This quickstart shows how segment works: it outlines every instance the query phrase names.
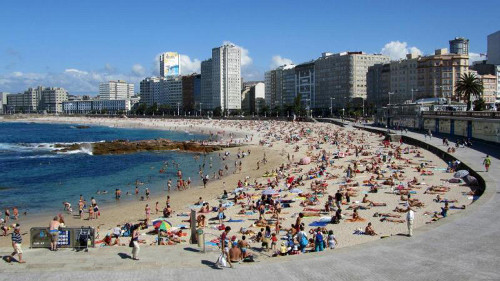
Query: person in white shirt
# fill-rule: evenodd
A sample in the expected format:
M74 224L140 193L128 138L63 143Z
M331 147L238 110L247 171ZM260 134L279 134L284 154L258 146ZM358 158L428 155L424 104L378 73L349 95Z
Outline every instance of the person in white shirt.
M408 207L406 219L407 219L408 232L408 236L411 237L412 237L413 233L413 227L414 215L414 211L409 207Z

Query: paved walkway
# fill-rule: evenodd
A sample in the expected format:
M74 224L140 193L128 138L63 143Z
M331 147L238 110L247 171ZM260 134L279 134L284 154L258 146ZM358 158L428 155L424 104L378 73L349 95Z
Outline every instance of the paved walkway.
M212 267L217 255L214 251L204 254L187 251L179 259L186 258L188 254L194 257L184 265L178 261L173 263L180 266L169 266L162 256L162 251L141 252L142 260L135 263L127 259L117 261L116 254L112 252L108 262L100 256L100 265L92 261L92 255L68 253L62 253L51 258L44 254L42 258L56 268L59 261L64 271L45 271L43 263L33 265L28 273L10 273L15 270L12 266L0 262L0 272L7 271L0 275L0 280L52 280L57 279L80 280L264 280L272 279L277 280L500 280L500 228L498 224L500 220L500 196L500 161L496 158L492 158L492 166L489 173L485 173L482 164L484 153L467 148L461 148L456 152L455 156L478 172L486 180L487 188L482 197L464 211L432 224L417 229L413 238L397 236L361 245L315 254L275 259L271 262L237 265L236 269L217 270ZM74 261L74 255L78 255L75 266L64 262L65 256L72 256ZM433 138L429 143L437 147L443 147L441 138ZM422 135L408 132L409 137L424 140ZM38 265L41 272L34 273Z

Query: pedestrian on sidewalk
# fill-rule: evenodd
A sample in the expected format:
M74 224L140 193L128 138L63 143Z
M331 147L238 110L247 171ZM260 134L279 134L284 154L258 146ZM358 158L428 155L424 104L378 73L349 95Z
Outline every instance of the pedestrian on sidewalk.
M428 133L430 140L432 140L432 133L430 129L429 128Z
M490 155L486 155L486 157L483 162L483 163L485 167L486 172L490 171L489 170L489 168L491 164L491 160L489 156Z

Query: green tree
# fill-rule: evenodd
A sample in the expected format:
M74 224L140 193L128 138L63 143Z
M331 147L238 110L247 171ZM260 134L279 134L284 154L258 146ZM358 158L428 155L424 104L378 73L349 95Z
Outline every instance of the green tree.
M221 117L222 115L222 110L220 106L218 107L216 107L213 112L213 116L216 117Z
M303 109L301 100L302 100L301 94L300 93L295 97L294 101L293 110L294 111L296 115L300 115L302 113Z
M467 110L470 110L472 106L471 98L472 96L476 97L480 97L483 91L483 85L481 80L472 73L466 73L462 75L456 85L456 89L455 90L459 98L467 102Z
M264 114L269 112L269 107L266 103L265 106L264 104L259 112L259 115L263 116Z
M482 98L478 99L473 102L474 106L474 111L482 111L486 109L486 105L484 100L485 99Z

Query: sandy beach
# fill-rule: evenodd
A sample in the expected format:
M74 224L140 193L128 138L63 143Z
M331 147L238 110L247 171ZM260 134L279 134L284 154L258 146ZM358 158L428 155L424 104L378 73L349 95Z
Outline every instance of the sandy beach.
M333 230L338 243L337 249L396 235L407 234L406 211L396 212L395 208L406 209L410 201L416 202L413 208L415 214L414 229L433 221L434 212L440 213L444 203L435 200L438 195L450 202L450 206L462 207L471 204L470 188L461 184L447 182L454 174L446 172L447 164L435 155L425 150L393 142L387 148L382 144L383 136L359 130L341 128L332 124L248 121L134 119L118 119L67 117L42 117L22 120L2 120L7 122L18 121L80 124L135 128L145 128L219 134L221 143L240 143L242 147L227 148L230 155L225 161L231 169L221 180L210 180L206 188L202 186L193 186L189 189L170 193L171 208L176 212L168 221L176 228L182 225L188 226L187 217L177 215L187 213L193 208L199 210L200 206L193 207L200 197L212 207L232 201L219 199L226 189L231 199L239 181L247 181L236 195L240 197L243 190L246 196L233 205L227 203L225 225L233 228L229 236L236 235L239 240L243 235L238 231L243 228L257 234L261 227L254 225L260 214L251 212L249 207L260 199L263 190L272 185L276 195L273 199L291 200L289 206L282 208L280 215L281 231L276 235L282 239L295 222L299 212L308 214L302 220L309 238L313 237L309 231L317 228L309 224L324 226L325 230ZM166 194L155 194L147 201L120 202L100 207L101 217L96 220L83 220L65 214L66 227L92 226L99 230L99 241L114 227L126 223L135 223L145 218L145 205L149 204L152 210L151 219L162 217L161 213L155 214L155 203L159 202L161 209L165 206ZM339 224L320 224L335 214L335 206L329 206L330 210L324 210L329 196L333 196L340 188L351 194L349 203L344 195L342 207L342 218ZM45 214L41 216L30 215L20 218L24 233L34 226L47 226L54 214ZM151 246L157 236L144 234L154 229L151 225L147 230L141 230L141 237L145 242L144 247L175 247L188 245L188 237L181 237L181 245ZM218 221L208 221L205 230L207 241L217 238L220 234ZM261 251L261 242L251 242L251 251L260 259L270 258L274 251ZM370 221L377 236L352 234L356 231L362 232ZM301 181L293 183L302 193L291 193L287 184L292 176L295 180L302 177ZM273 209L269 208L265 215L274 233ZM7 251L10 244L10 236L0 238L0 246ZM375 173L367 171L367 167L373 168L374 162L379 168L380 179L373 179ZM358 173L354 170L352 178L346 179L347 166L357 166ZM399 159L395 155L385 162L381 159L397 149L401 152ZM238 152L250 150L250 154L240 159L235 158ZM234 168L234 162L242 160L241 172ZM218 216L216 211L205 214L207 219ZM311 163L300 165L299 160L308 157ZM383 184L396 173L393 184ZM452 215L461 209L450 208L447 215ZM360 218L351 222L355 208ZM252 186L256 183L263 184L264 188L257 190ZM375 183L378 192L372 192L370 183ZM28 249L29 239L25 234L24 247ZM98 246L98 251L107 251L107 247ZM417 171L417 167L423 167L425 172ZM129 238L123 238L124 243L128 244ZM73 213L77 212L77 206L73 206ZM360 150L356 157L355 146ZM109 197L115 194L96 195ZM410 189L408 183L415 179ZM362 198L368 195L364 203Z

